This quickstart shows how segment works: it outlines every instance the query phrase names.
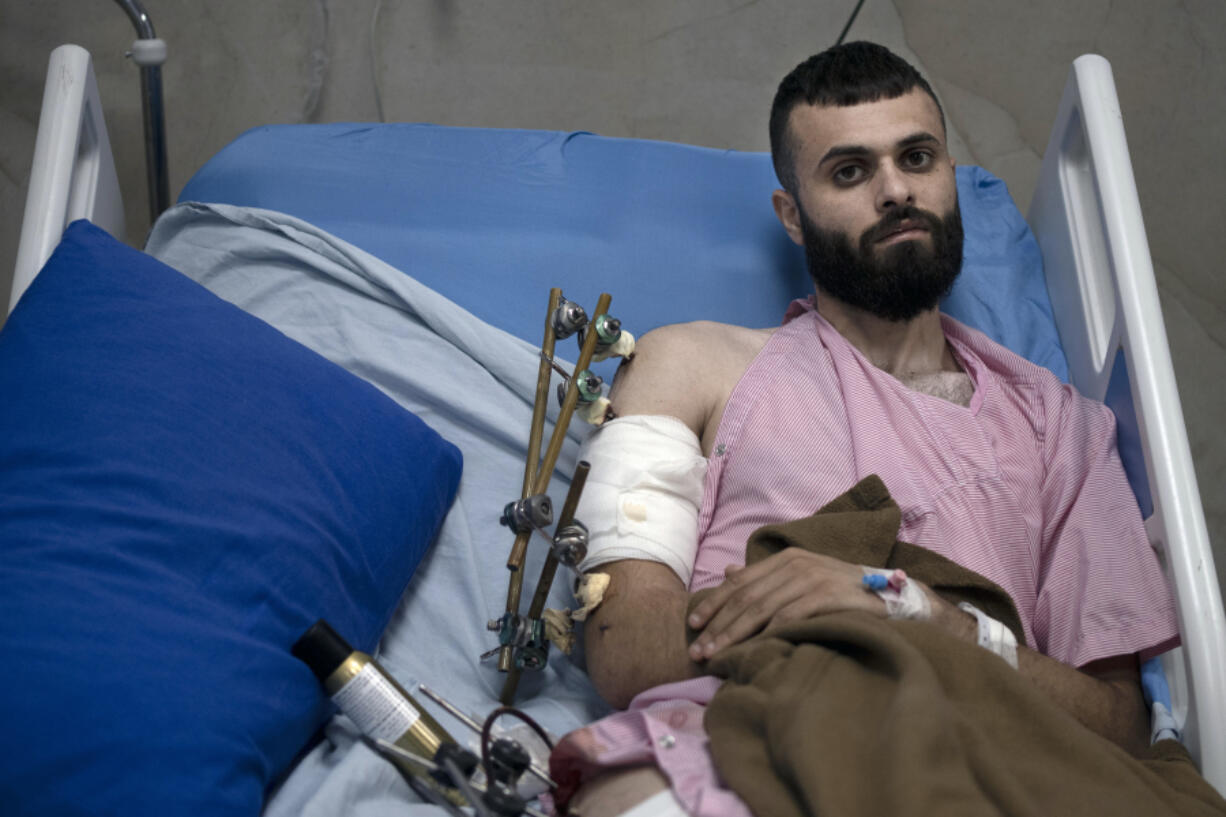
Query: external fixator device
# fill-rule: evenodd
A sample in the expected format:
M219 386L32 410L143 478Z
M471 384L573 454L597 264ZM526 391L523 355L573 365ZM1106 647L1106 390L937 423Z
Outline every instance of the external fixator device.
M563 297L560 288L550 289L541 349L537 384L521 497L506 504L499 521L516 535L507 564L510 574L505 614L488 622L488 629L497 634L498 645L482 657L498 655L498 669L507 674L500 698L504 704L512 704L522 671L544 668L551 640L544 605L559 564L574 570L587 554L588 528L574 516L590 467L587 462L579 461L551 536L546 529L555 522L553 503L547 491L571 418L574 414L596 426L614 417L609 400L603 394L603 380L588 368L593 362L616 356L633 357L634 337L608 312L612 296L601 293L591 320L582 306ZM528 613L520 613L526 547L535 532L551 542ZM541 452L551 379L555 371L562 377L556 391L560 411L543 458ZM577 336L580 352L573 371L567 371L554 358L555 341Z
M536 777L548 789L556 788L556 784L520 741L504 736L495 737L492 730L495 721L504 716L514 716L529 726L551 751L553 744L545 730L525 713L510 707L497 707L480 724L434 690L420 683L417 690L439 705L479 736L479 755L454 741L443 742L432 757L428 758L392 741L367 735L363 738L370 746L401 769L406 763L425 772L441 789L431 785L418 776L405 774L405 779L421 798L442 808L446 813L468 817L458 806L455 798L446 796L449 791L458 792L460 802L469 806L477 817L546 817L543 813L529 806L520 784L526 774Z

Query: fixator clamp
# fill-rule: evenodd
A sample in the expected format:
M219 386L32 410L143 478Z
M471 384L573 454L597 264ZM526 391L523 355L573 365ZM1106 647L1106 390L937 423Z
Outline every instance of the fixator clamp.
M605 313L600 313L589 324L597 336L597 340L592 358L593 361L602 361L615 356L622 356L628 360L633 357L635 346L635 340L633 334L622 330L621 321ZM579 337L581 343L587 330L581 330Z
M563 297L559 296L558 303L551 317L551 322L555 338L564 339L582 330L588 323L587 313L582 306Z
M543 494L539 494L508 503L504 508L503 513L499 520L502 525L510 528L517 534L531 531L535 529L544 528L553 523L553 511L550 496Z
M561 527L556 531L551 549L552 556L562 565L569 568L575 568L585 557L587 552L589 533L585 525L578 520L572 520L570 524Z
M548 656L549 642L545 634L545 624L543 619L539 618L534 619L508 612L498 619L489 620L487 630L498 632L500 647L510 647L513 651L515 667L521 669L540 669L544 667Z
M579 404L586 404L594 402L602 396L604 380L587 368L577 373L575 377ZM567 390L567 382L558 383L557 392L559 406L564 402Z

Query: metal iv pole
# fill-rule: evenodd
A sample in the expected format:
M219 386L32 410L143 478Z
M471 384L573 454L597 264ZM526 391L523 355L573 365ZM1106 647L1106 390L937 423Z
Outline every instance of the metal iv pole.
M132 21L138 36L128 54L140 68L148 195L151 225L169 205L167 162L161 69L167 55L166 42L157 38L150 18L138 0L116 0Z

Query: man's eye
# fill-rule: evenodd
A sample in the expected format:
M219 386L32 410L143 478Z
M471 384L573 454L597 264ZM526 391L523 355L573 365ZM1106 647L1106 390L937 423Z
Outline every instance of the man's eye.
M932 156L929 152L920 150L912 151L905 155L904 160L907 166L913 169L923 168L929 165L932 160Z
M857 165L846 165L837 169L833 175L835 180L840 183L852 183L862 178L864 173L863 168Z

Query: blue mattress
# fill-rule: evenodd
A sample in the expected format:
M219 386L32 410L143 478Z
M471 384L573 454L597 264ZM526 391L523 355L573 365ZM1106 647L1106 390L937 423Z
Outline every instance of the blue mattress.
M549 287L557 286L590 311L603 290L613 295L611 312L635 335L665 323L704 319L761 327L777 325L790 299L812 292L801 250L789 240L774 216L769 195L778 186L767 154L717 150L670 143L559 132L457 128L415 124L265 126L246 132L208 162L186 185L179 199L257 207L288 213L364 249L459 304L479 318L536 345L540 342ZM1067 368L1053 322L1037 244L1001 181L978 167L962 167L957 174L966 238L964 271L943 309L1067 380Z

